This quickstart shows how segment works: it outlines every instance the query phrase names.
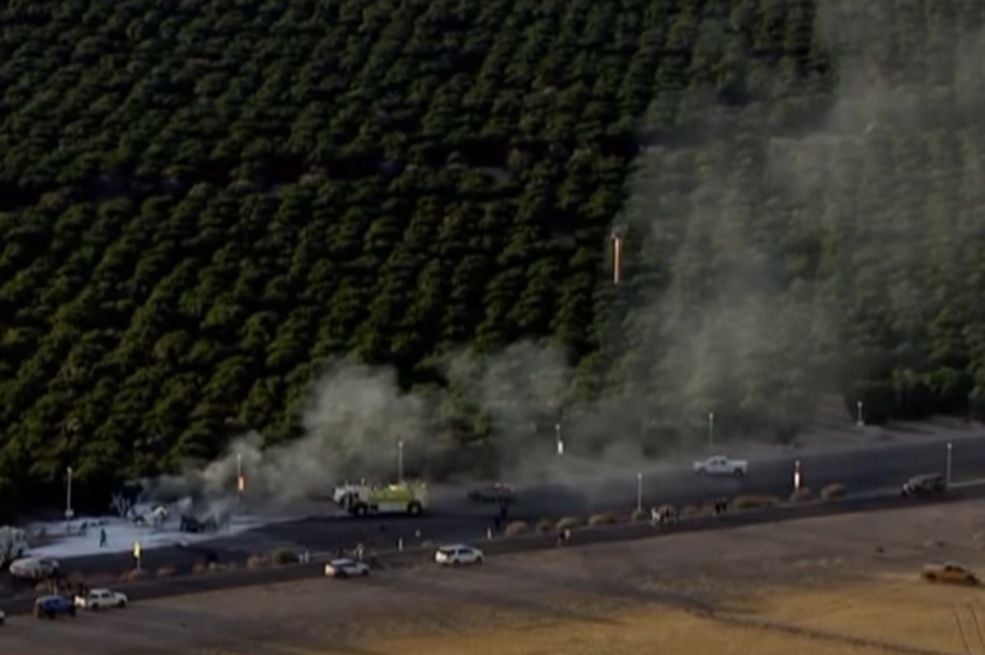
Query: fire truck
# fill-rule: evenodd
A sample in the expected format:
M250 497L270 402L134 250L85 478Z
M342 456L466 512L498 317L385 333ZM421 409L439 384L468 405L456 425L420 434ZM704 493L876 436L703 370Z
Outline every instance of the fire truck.
M373 514L406 514L412 516L420 516L428 504L428 489L425 483L401 482L387 485L347 484L336 487L333 494L333 501L352 515L361 517Z

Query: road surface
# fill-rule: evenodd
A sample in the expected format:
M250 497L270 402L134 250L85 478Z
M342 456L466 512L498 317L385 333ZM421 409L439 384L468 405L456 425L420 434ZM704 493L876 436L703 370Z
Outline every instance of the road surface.
M425 542L475 541L483 539L497 512L497 506L470 504L465 497L466 488L435 489L434 501L425 516L418 518L400 517L357 519L326 515L273 524L187 548L173 547L144 550L142 566L152 572L162 567L175 567L178 572L189 570L197 561L244 562L251 553L267 553L281 545L318 553L332 552L361 543L370 549L393 549L400 539L408 548ZM947 448L941 440L902 444L889 444L837 452L807 453L800 455L802 484L817 490L830 483L840 482L855 493L897 486L911 476L929 471L947 472ZM669 503L679 506L743 494L789 495L793 486L794 456L749 461L749 474L745 479L697 477L688 467L640 471L643 475L643 507ZM628 512L637 506L637 470L627 470L624 478L603 480L577 486L545 485L518 489L518 501L510 510L509 519L535 521L541 518L609 511ZM985 478L985 434L953 440L951 477L955 480ZM128 553L87 556L61 560L64 573L118 573L132 568L133 560Z

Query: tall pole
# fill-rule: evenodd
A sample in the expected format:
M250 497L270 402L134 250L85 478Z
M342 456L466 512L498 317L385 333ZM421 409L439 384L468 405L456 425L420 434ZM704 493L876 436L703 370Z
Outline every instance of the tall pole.
M946 482L949 486L951 482L952 468L952 443L948 442L946 446L947 450L946 469Z
M564 454L564 443L562 439L561 425L559 422L555 424L556 442L557 454L560 456Z
M72 519L74 515L74 511L72 508L72 482L73 470L70 465L67 469L67 479L66 502L65 518L68 520Z
M636 476L637 478L637 509L636 507L638 513L642 512L642 508L643 486L643 474L639 471Z
M714 446L714 412L708 412L708 432L709 446L712 447Z
M404 477L404 458L403 454L404 444L403 440L398 440L398 481L403 483Z
M612 231L611 238L613 250L613 283L616 285L620 284L622 278L621 274L622 260L622 236L616 231Z

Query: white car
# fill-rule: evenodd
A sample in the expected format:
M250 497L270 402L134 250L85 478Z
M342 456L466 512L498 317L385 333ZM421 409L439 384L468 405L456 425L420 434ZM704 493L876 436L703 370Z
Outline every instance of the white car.
M717 455L708 458L705 460L692 463L694 474L701 475L731 476L740 477L744 477L748 471L748 462L744 460L731 459L722 455Z
M12 576L24 579L38 580L50 577L56 574L60 570L59 563L55 560L47 558L22 558L11 563L9 571Z
M445 566L455 566L473 564L483 564L484 555L481 550L471 546L459 544L449 545L439 547L435 553L435 562L440 565Z
M370 575L370 569L368 565L362 562L346 558L342 558L332 560L324 565L324 573L326 577L345 578L356 576L366 577Z
M122 593L112 591L108 589L101 588L99 589L93 589L83 596L76 595L74 599L74 603L77 608L97 611L104 608L125 608L128 604L128 599L126 595Z

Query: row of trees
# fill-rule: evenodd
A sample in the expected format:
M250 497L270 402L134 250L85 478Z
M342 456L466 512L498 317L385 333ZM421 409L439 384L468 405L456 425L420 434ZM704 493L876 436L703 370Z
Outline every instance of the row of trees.
M891 350L898 335L862 313L806 341L817 294L841 301L858 276L840 230L866 203L843 194L790 194L765 178L769 136L795 137L815 128L837 102L830 51L818 36L816 3L761 0L537 0L466 2L447 0L275 0L88 3L80 1L8 3L0 12L0 234L0 473L23 491L56 489L66 463L95 496L120 477L170 469L185 457L214 457L229 434L249 425L273 443L295 437L297 408L321 362L338 352L396 366L406 387L435 381L431 354L464 346L491 353L523 337L553 336L580 363L580 391L638 394L637 406L664 417L695 415L697 406L733 404L754 428L772 409L762 399L789 392L789 407L803 407L808 378L847 384L853 376L829 373L837 345L875 342ZM892 44L917 41L939 24L937 3L877 2ZM628 195L629 285L608 285L606 238ZM946 157L933 166L969 166L972 135L906 136L906 141ZM851 162L871 156L849 139L818 176L862 180ZM741 281L732 291L757 290L755 306L720 302L729 281ZM857 45L886 69L885 39ZM767 362L810 361L778 379ZM841 19L849 4L825 3L825 20ZM931 19L911 21L905 9L916 3ZM964 2L960 19L970 25L977 14ZM750 271L743 263L750 250L759 252ZM757 289L760 279L774 280L777 289ZM754 336L764 325L772 348ZM961 145L939 149L932 139Z

